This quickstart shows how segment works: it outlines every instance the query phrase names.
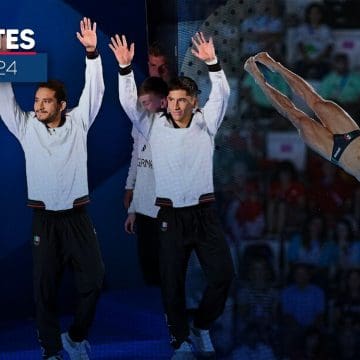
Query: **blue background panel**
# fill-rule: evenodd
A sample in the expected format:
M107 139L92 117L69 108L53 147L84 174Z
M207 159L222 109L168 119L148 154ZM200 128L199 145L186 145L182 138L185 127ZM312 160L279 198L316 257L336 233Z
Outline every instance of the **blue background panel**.
M83 47L76 38L76 33L79 29L80 20L85 16L97 22L98 48L102 58L105 86L105 94L99 114L88 135L88 161L90 196L92 201L89 207L98 236L106 268L106 289L114 289L137 286L142 283L137 262L135 238L125 235L123 228L126 213L122 204L123 191L131 154L132 143L130 134L131 125L120 106L118 98L118 65L109 47L110 37L116 33L126 34L129 40L136 42L136 53L134 61L134 67L138 83L146 77L147 48L146 39L146 17L144 0L120 1L102 1L99 7L99 2L79 1L40 0L35 2L28 0L17 0L16 2L0 1L0 20L1 28L31 28L35 33L36 47L34 51L48 55L48 79L55 78L64 82L67 89L69 99L68 104L69 108L76 106L84 84L85 52ZM32 211L25 206L27 198L24 155L18 142L0 120L0 162L1 166L0 189L0 280L1 287L0 308L0 319L28 316L33 314L32 290L31 225ZM18 102L24 110L32 110L36 83L29 84L14 84L14 90ZM70 291L63 291L61 305L64 312L72 302ZM66 276L64 282L64 288L71 286L71 276Z
M0 82L43 82L47 81L47 54L21 55L6 55L0 54Z

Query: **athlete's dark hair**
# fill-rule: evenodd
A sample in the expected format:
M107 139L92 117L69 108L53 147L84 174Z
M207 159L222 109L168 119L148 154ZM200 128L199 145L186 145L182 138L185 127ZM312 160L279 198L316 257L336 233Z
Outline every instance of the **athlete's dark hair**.
M164 50L163 49L162 45L157 41L154 41L153 43L149 45L148 50L148 55L155 56L153 57L158 57L162 56L166 58L168 58L167 57Z
M46 82L39 83L37 87L37 91L40 88L47 88L52 90L55 91L55 97L59 103L63 101L67 102L67 96L64 84L60 81L55 79L51 79Z
M138 96L141 96L147 94L152 93L159 96L159 97L164 98L168 95L168 86L164 80L162 78L158 77L149 77L143 81L138 90Z
M171 80L168 86L169 88L169 92L173 90L185 90L188 96L197 96L200 92L196 83L194 80L188 77L184 76L179 76L181 77L176 77Z

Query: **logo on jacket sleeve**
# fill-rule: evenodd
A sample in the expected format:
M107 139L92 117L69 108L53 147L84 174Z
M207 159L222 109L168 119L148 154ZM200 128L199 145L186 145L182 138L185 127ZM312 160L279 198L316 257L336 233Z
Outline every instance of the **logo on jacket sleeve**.
M161 223L160 230L164 232L167 231L168 227L168 223L164 221L162 222Z
M40 236L36 235L34 235L33 242L33 243L35 246L39 246L40 242Z

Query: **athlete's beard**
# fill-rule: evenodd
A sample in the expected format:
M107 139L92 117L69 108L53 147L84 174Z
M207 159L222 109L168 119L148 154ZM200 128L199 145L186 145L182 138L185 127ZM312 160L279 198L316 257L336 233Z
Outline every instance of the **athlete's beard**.
M45 124L46 125L48 125L55 121L59 113L59 111L50 115L47 118L43 119L39 119L36 115L37 120Z

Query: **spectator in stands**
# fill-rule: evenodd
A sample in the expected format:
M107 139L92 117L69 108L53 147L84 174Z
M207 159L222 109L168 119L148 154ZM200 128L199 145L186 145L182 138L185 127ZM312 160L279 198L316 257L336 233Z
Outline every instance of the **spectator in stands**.
M307 219L304 224L302 233L294 235L290 240L287 257L290 264L295 264L299 262L308 264L314 266L316 270L326 269L327 273L330 266L334 266L336 264L337 256L337 248L335 242L328 239L326 229L326 224L322 215L318 214L314 214Z
M338 337L339 341L339 350L338 355L340 356L336 359L344 360L359 360L360 347L359 345L360 341L359 332L348 326L343 326L339 333Z
M271 181L267 198L267 231L269 236L277 236L283 232L288 221L288 217L291 217L292 226L292 230L297 230L293 228L300 228L302 223L305 218L305 206L306 202L304 185L297 180L298 176L298 173L293 164L288 161L284 161L279 164L273 180Z
M338 265L340 269L348 269L348 268L360 266L360 241L355 238L353 230L351 225L347 219L341 218L336 222L334 234L334 238L336 243L338 247Z
M360 352L360 268L355 269L350 269L347 274L346 281L346 286L344 290L338 294L335 304L334 318L335 322L336 337L338 340L338 358L342 360L358 360Z
M271 343L275 337L276 329L277 314L279 303L279 296L277 291L274 286L274 270L271 266L269 260L264 257L258 255L253 257L246 268L247 272L245 283L239 285L236 291L236 298L237 310L235 319L236 333L236 337L240 339L244 338L244 330L251 324L255 326L260 332L261 340L267 343Z
M325 298L324 291L319 287L311 283L310 267L306 264L298 263L294 269L294 283L284 288L281 294L281 307L283 323L282 329L283 333L282 338L285 352L287 355L296 350L299 345L299 340L311 326L320 329L322 328L325 309Z
M286 1L286 23L287 27L292 26L296 26L300 23L304 22L306 9L309 5L316 2L321 3L324 1L322 0L303 0L299 1Z
M335 302L334 318L335 324L338 328L342 321L343 323L347 319L356 326L360 326L360 268L353 268L348 270L346 277L346 285L344 289L339 293Z
M309 186L307 194L308 198L308 203L310 212L319 212L328 218L334 216L341 217L346 209L346 199L353 196L353 187L345 182L341 174L341 170L329 162L317 157L318 161L316 163L317 168L316 172L310 169L310 164L308 173L310 186Z
M330 71L330 59L333 48L333 36L330 28L325 21L325 13L323 5L318 3L313 3L308 5L305 12L305 22L296 29L296 34L295 39L298 51L298 59L295 65L295 72L301 76L307 78L316 79L320 79Z
M360 195L360 188L357 183L355 188L354 186L354 191L352 192L352 196L347 196L345 199L342 209L342 217L348 221L350 225L355 237L359 237L359 223L356 211L360 205L358 195ZM344 172L342 173L347 176L349 175ZM356 180L355 178L351 177L351 180ZM346 185L350 185L347 182Z
M254 359L259 360L277 360L272 349L269 345L263 342L258 327L252 324L249 324L243 333L247 335L244 337L245 343L234 349L230 357L230 360L250 360Z
M244 57L255 54L260 51L268 51L271 49L275 50L278 57L280 51L283 28L283 24L282 20L278 15L277 1L271 0L258 0L255 6L249 8L249 11L252 15L246 18L241 24L240 29L243 41L243 46L242 50Z
M327 342L325 336L318 329L314 328L310 328L305 332L304 341L299 339L302 346L299 347L294 354L291 355L290 360L338 360L338 358L331 355L327 345Z
M261 238L263 234L265 226L265 217L263 199L259 182L256 180L252 180L248 179L245 184L243 193L243 197L239 199L235 213L235 218L237 226L237 235L238 239L246 239L248 240Z
M351 71L347 54L343 53L336 53L333 59L332 71L323 78L320 85L319 93L324 99L331 100L337 103L357 121L360 114L360 73L353 71Z
M258 140L257 145L253 145L256 140L252 134L247 132L241 134L238 130L230 129L224 138L217 142L218 145L217 150L214 155L214 161L216 161L220 174L214 174L219 176L219 187L223 188L230 183L243 183L239 177L246 177L259 170L259 159L263 159L263 154L259 154L259 150L262 145Z

